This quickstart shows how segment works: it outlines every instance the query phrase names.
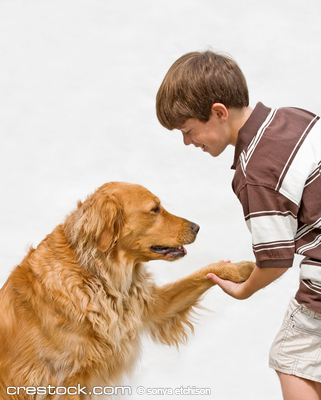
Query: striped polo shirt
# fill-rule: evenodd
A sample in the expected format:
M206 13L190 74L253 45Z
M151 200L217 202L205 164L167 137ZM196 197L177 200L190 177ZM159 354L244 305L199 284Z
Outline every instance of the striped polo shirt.
M257 266L261 268L269 267L288 268L292 266L295 253L305 256L300 267L300 286L296 296L296 300L321 314L321 177L320 173L321 157L321 122L318 123L319 117L305 110L294 108L284 108L272 109L258 103L248 120L239 132L235 150L234 165L235 173L232 184L233 189L242 205L246 223L252 235L252 244Z

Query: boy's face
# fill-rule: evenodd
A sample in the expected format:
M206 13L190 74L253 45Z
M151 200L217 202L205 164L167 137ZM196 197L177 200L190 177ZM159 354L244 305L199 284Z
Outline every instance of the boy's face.
M208 152L211 156L216 157L222 153L229 144L235 145L234 136L226 118L219 113L213 112L209 120L205 123L202 122L195 118L188 119L180 129L183 135L183 140L185 145L193 144L196 147L201 148L204 152Z

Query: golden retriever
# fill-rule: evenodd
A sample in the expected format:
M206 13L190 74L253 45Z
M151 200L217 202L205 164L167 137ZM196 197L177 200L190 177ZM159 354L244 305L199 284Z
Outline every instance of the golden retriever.
M153 339L168 345L177 345L181 342L185 342L189 331L193 330L190 315L202 296L213 284L206 276L209 271L236 282L247 280L255 264L248 262L234 264L221 262L207 266L175 282L159 287L154 283L143 262L154 260L174 261L187 254L184 246L195 241L199 226L169 213L162 207L159 199L141 185L112 182L102 186L84 202L79 202L77 209L68 216L63 224L57 226L35 249L31 249L21 263L13 271L0 291L0 400L43 399L95 399L94 395L84 395L84 386L89 394L94 387L115 386L124 373L132 369L140 348L140 337L143 331L148 331ZM60 393L54 392L59 387Z

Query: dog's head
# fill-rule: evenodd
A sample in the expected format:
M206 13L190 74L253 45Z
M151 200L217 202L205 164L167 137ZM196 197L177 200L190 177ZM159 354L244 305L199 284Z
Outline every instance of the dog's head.
M199 230L198 225L169 213L163 208L158 198L145 188L139 185L116 182L106 183L83 203L80 202L72 223L67 218L68 229L70 233L73 225L78 234L74 235L74 241L79 239L79 235L90 245L95 247L104 253L120 253L136 261L147 261L161 259L172 261L182 257L187 253L183 245L193 243Z

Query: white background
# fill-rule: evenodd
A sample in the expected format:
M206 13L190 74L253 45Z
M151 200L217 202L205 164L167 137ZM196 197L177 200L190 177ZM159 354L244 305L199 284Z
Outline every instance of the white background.
M187 248L189 256L175 263L154 262L149 266L159 284L174 280L209 263L223 259L241 260L253 259L250 235L243 220L241 207L231 189L233 148L229 148L216 160L198 149L183 146L179 131L167 132L158 122L155 115L155 97L159 86L170 65L179 57L188 51L211 49L229 53L236 59L247 78L252 108L260 100L269 107L298 106L320 114L320 74L321 4L319 0L242 0L90 0L0 0L0 123L1 141L0 152L1 190L0 225L1 253L0 283L4 282L12 269L20 262L29 245L37 245L75 206L78 199L83 199L103 183L114 180L141 183L159 196L168 210L200 224L201 228L197 242ZM121 398L142 400L164 396L136 395L136 387L157 388L197 387L211 389L211 396L167 396L173 399L213 398L219 400L280 400L282 396L276 374L267 365L269 347L279 327L289 299L297 290L299 270L297 264L284 277L248 300L240 302L230 298L217 287L206 294L203 303L212 312L203 312L188 345L177 350L156 345L146 338L141 360L133 377L124 380L123 384L133 386L133 395Z

